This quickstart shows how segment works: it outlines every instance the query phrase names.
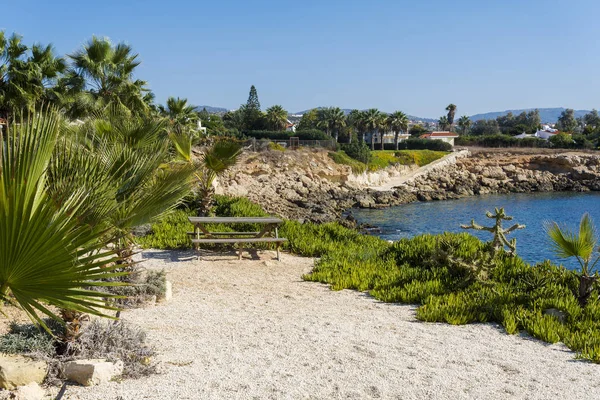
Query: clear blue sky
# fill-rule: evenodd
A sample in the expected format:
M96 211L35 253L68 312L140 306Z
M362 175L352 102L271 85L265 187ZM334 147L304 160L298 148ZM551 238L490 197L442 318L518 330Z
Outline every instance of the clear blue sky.
M277 103L294 112L317 106L339 106L343 108L361 108L376 107L384 111L402 110L413 115L433 118L442 115L447 104L456 103L459 115L518 108L563 106L579 109L600 108L600 1L596 0L459 0L452 2L437 0L338 1L334 0L271 1L249 0L175 1L135 0L73 1L21 0L2 5L1 29L22 34L27 42L53 43L60 53L71 53L93 35L106 36L115 41L127 41L140 54L142 62L137 75L147 81L161 103L169 96L187 97L192 103L235 108L246 101L250 85L256 85L263 109Z

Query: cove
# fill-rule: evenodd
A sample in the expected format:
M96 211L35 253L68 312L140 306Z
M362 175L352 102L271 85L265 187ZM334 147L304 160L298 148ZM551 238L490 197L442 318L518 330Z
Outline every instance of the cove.
M517 238L517 254L529 263L534 264L547 259L571 269L578 266L577 261L559 259L552 253L551 246L543 227L544 221L555 221L573 229L577 228L582 214L588 211L596 226L600 230L600 192L577 193L567 192L553 192L551 193L529 193L477 196L454 200L419 202L382 209L353 209L352 213L358 222L378 226L381 230L380 237L387 240L395 240L426 233L436 234L444 232L462 232L460 224L468 224L473 218L479 225L490 226L493 221L485 216L485 211L492 211L496 207L504 207L508 216L514 216L513 221L505 221L504 226L508 227L515 223L525 224L527 228L512 233L509 238ZM489 233L471 230L467 231L485 241L492 239Z

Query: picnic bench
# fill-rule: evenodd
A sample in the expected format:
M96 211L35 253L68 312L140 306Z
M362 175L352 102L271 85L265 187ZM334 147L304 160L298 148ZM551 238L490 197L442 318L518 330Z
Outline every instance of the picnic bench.
M281 243L286 242L287 238L279 238L278 231L278 226L283 222L281 219L269 217L188 217L189 221L194 225L194 232L187 233L193 237L192 242L197 250L199 250L199 245L203 243L224 244L263 243L276 243L277 253L277 260L280 261L280 247ZM210 232L207 225L214 224L240 224L238 223L258 224L265 225L260 231L250 232ZM241 261L243 248L239 246L239 258Z

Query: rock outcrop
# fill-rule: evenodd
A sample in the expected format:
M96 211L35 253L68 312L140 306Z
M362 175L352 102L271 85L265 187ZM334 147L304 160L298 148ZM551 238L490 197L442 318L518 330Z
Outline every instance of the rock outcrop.
M89 360L80 360L68 362L65 366L64 374L67 379L85 386L92 386L105 383L122 374L123 370L123 364L120 360L114 363L99 359L91 359Z
M421 201L452 199L483 194L564 191L600 191L600 155L572 153L544 155L518 155L507 153L479 153L471 157L459 160L455 165L416 178L397 188L401 190L407 190L415 194Z
M407 203L416 200L416 195L403 191L393 191L383 192L366 190L365 186L375 179L379 180L404 172L403 168L396 168L392 171L381 172L372 177L366 176L360 178L353 174L349 166L337 164L329 158L326 151L305 149L299 151L248 153L222 180L216 192L236 196L244 196L261 205L266 211L286 218L320 223L338 220L343 211L351 207L382 207ZM405 171L411 171L407 166Z

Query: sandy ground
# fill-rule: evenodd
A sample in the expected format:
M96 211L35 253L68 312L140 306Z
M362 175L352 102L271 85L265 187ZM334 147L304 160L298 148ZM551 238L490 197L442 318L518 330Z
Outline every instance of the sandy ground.
M331 291L326 285L301 281L300 276L311 269L314 260L283 254L282 262L275 261L273 252L261 252L241 261L233 254L211 255L198 261L188 252L145 251L143 255L147 268L166 268L174 289L174 297L171 302L123 313L123 318L144 328L161 353L158 359L163 365L163 373L142 379L117 382L94 388L69 386L64 399L365 399L600 399L600 366L574 359L574 354L561 345L549 345L521 336L508 336L499 327L489 324L458 326L417 322L414 316L414 307L381 303L364 294L353 291Z

